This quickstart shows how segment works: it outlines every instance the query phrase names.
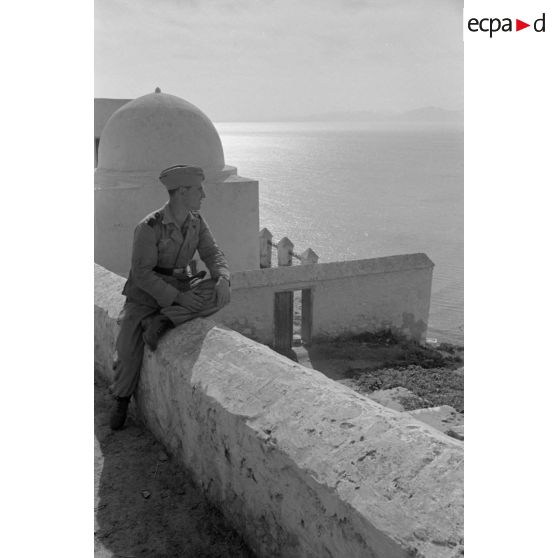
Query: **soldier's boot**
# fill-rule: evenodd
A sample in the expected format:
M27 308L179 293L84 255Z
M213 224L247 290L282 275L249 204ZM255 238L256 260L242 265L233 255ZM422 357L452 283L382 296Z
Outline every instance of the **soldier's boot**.
M130 396L126 397L116 397L115 402L112 409L110 419L110 426L112 430L119 430L123 428L127 415L128 407L130 400Z
M166 331L173 328L172 322L166 317L160 314L152 319L149 325L145 330L143 334L143 340L153 352L156 350L159 340Z

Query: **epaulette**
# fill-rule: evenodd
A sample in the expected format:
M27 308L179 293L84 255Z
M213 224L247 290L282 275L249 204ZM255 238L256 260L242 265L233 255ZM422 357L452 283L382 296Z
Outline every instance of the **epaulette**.
M154 214L147 218L146 222L149 226L153 228L158 221L162 221L163 216L162 212L157 211Z

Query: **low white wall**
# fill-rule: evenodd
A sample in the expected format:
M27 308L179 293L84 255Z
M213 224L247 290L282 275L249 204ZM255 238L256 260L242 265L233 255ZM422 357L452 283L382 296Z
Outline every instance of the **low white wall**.
M311 289L313 294L312 340L318 341L346 334L352 334L389 328L417 340L425 340L430 303L432 275L434 264L426 255L421 253L361 260L280 267L234 273L232 277L233 296L231 304L217 314L215 320L261 343L273 344L274 293L285 290Z
M384 407L325 377L319 372L305 368L234 332L207 320L198 319L169 332L160 343L157 353L146 351L138 395L138 407L149 428L188 469L206 493L261 557L355 558L456 557L462 554L463 516L463 444L411 418ZM121 278L95 265L95 365L110 379L117 316L123 303Z

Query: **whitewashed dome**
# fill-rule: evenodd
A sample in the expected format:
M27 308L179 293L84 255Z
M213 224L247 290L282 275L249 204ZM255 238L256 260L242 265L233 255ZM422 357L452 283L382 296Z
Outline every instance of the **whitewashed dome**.
M234 174L236 169L225 165L222 145L217 131L209 118L197 107L181 98L161 92L158 88L154 93L145 95L127 103L117 110L108 120L101 135L99 146L97 174L102 175L107 173L146 173L157 175L163 169L176 164L189 164L202 167L206 173L206 178Z

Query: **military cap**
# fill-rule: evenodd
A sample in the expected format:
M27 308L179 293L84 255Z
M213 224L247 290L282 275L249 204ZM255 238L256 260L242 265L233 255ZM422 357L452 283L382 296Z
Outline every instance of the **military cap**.
M168 190L172 190L182 186L200 186L205 178L203 171L200 167L185 165L174 165L162 171L159 177L160 180Z

